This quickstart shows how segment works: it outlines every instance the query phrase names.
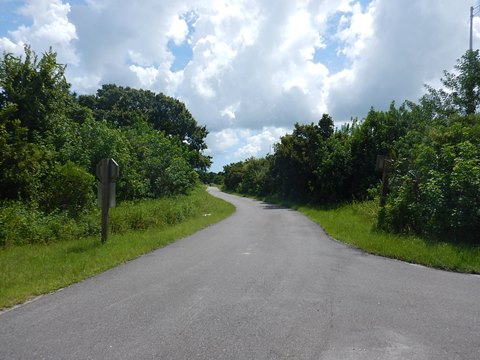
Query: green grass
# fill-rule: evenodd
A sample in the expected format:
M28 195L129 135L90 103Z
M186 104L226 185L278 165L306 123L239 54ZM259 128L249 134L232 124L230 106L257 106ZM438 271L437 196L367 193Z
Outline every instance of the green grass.
M297 210L305 214L314 221L322 226L329 235L338 240L373 254L392 258L440 269L469 273L480 273L480 247L464 244L458 244L428 240L414 236L390 234L374 230L378 208L377 202L369 201L358 203L348 204L332 208L321 208L303 205L292 206Z
M234 207L230 204L208 195L204 189L197 188L191 195L159 200L124 204L111 211L113 231L118 231L111 235L107 243L101 244L99 236L51 243L8 247L0 250L0 308L9 307L41 294L45 294L92 276L191 234L213 223L220 221L234 212Z

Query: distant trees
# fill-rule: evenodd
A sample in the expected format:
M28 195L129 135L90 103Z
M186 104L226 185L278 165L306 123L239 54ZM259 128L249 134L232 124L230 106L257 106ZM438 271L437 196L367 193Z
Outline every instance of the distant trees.
M388 113L372 110L361 124L355 121L351 124L335 131L332 118L325 113L317 124L295 124L293 132L280 138L280 142L276 144L274 154L264 159L251 159L224 167L225 177L225 187L230 190L242 192L247 177L247 169L254 163L262 163L265 169L257 171L257 187L249 187L249 193L255 194L255 189L262 189L262 194L274 194L283 198L299 200L315 203L334 203L354 199L365 199L368 195L368 190L376 185L380 175L375 173L375 161L377 154L390 154L396 141L406 132L406 127L400 124L399 117L404 108L398 109L392 104Z
M162 94L156 94L151 91L118 86L113 84L108 84L99 89L96 95L81 95L78 100L81 105L90 108L96 120L100 121L104 120L120 127L131 127L140 122L146 122L154 129L175 137L182 142L186 143L191 151L188 159L192 166L199 170L204 171L211 165L211 159L201 153L206 149L205 139L208 134L206 127L198 125L196 121L183 103L178 100Z
M259 195L267 195L319 204L332 204L354 199L361 200L377 194L381 180L381 175L375 172L376 155L388 155L392 160L389 189L385 207L379 211L378 228L388 231L419 234L429 238L480 243L480 116L476 112L480 104L480 57L478 51L468 51L458 60L455 73L446 72L442 82L444 88L437 90L427 86L428 93L420 99L419 105L408 101L398 108L392 103L388 111L379 111L372 109L362 121L355 120L335 131L331 117L324 114L318 124L295 124L293 132L282 137L276 146L274 154L264 159L252 159L225 166L225 189ZM255 165L262 164L261 171L253 171Z
M211 159L204 155L206 128L198 124L182 102L162 94L105 84L95 95L77 96L71 93L64 72L65 68L56 62L56 54L51 50L39 57L27 46L23 57L5 53L0 60L0 200L20 201L31 204L45 211L66 211L72 216L93 207L95 166L102 157L114 157L120 165L121 175L117 183L118 199L134 199L172 195L186 192L194 186L198 178L196 170L203 171L210 165Z
M269 192L268 186L270 185L268 181L268 174L270 163L270 157L260 159L250 158L244 161L228 165L224 167L224 183L227 187L227 188L240 193L255 195L265 195Z

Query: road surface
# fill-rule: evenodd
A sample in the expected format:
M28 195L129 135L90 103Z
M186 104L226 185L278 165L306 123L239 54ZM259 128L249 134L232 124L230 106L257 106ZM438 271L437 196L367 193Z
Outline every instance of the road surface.
M173 244L97 276L4 313L0 315L0 359L318 359L436 359L480 359L480 277L439 271L366 254L330 239L319 227L295 211L221 193L215 189L209 189L213 194L233 203L238 209L232 217Z

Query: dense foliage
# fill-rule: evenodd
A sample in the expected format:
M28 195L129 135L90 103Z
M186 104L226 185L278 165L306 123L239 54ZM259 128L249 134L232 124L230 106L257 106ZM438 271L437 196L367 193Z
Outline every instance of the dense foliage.
M208 132L204 126L199 126L183 103L163 94L111 85L105 85L94 95L77 96L71 92L64 73L65 67L57 63L55 52L50 50L39 57L27 46L23 57L6 53L0 61L0 193L1 207L25 211L66 214L70 218L79 216L94 206L95 192L95 167L99 160L106 157L112 157L119 163L121 175L117 182L117 196L119 200L133 200L185 193L194 187L198 178L197 172L204 172L210 165L210 158L203 155L206 146L204 141Z
M377 154L390 157L388 195L378 217L378 227L384 230L402 233L415 233L429 238L480 243L480 115L476 114L480 101L480 57L478 50L468 52L458 60L454 73L445 72L445 76L442 80L443 88L438 90L427 87L428 93L416 104L408 101L398 108L393 102L388 111L371 110L363 121L354 120L335 131L333 120L326 113L317 124L295 124L293 132L282 137L276 146L274 154L260 159L251 158L224 167L224 185L227 190L254 195L271 196L317 204L332 204L375 197L380 193L382 174L375 171Z

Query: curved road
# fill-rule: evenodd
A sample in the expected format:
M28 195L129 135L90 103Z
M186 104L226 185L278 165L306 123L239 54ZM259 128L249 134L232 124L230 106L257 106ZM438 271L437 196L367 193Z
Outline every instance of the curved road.
M228 195L211 188L212 193L234 204L238 211L229 218L180 241L90 279L6 312L0 315L0 359L341 359L480 359L480 277L438 271L365 254L330 239L319 227L297 212L256 201Z

